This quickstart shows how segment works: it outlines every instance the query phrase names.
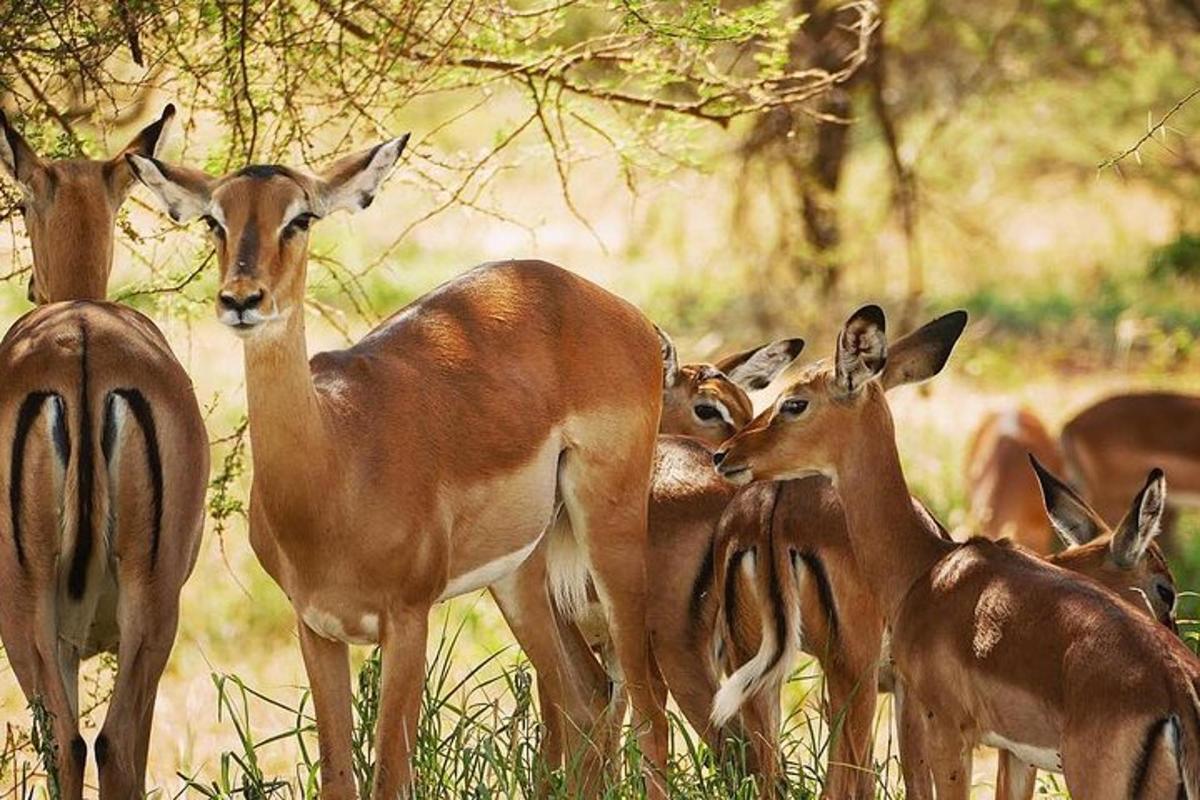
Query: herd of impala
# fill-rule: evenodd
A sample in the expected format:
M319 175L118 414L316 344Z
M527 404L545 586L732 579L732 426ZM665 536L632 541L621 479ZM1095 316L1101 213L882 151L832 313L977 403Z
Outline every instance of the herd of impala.
M105 722L93 744L101 798L142 797L156 689L176 634L180 590L197 560L209 463L207 436L190 381L153 321L105 299L118 209L134 183L145 184L175 221L205 220L219 264L218 318L243 339L253 465L249 535L254 552L293 604L318 724L322 797L354 798L349 644L377 644L383 653L373 798L406 796L420 705L429 610L442 600L487 587L537 671L547 766L566 766L571 793L596 797L610 776L628 704L643 753L648 796L669 792L667 694L718 755L744 740L764 795L783 790L778 742L782 687L798 650L816 657L826 677L830 738L824 798L874 797L873 730L878 692L893 692L906 798L967 798L977 745L999 748L998 798L1031 798L1037 769L1062 773L1075 798L1200 798L1200 663L1176 636L1174 582L1155 538L1169 521L1164 468L1173 476L1173 502L1200 499L1200 398L1166 394L1118 395L1078 414L1056 439L1024 408L987 417L971 444L965 478L980 536L955 542L906 486L886 391L933 377L944 367L968 319L955 311L891 342L879 307L863 306L843 325L831 358L811 364L757 417L747 393L767 387L802 353L803 340L782 339L711 364L681 364L672 341L629 303L553 264L506 260L477 267L410 304L348 349L308 357L303 313L309 226L332 212L366 209L405 149L407 135L342 159L319 173L255 164L219 178L156 158L175 110L173 105L110 160L42 160L0 113L0 165L19 189L34 262L28 297L38 306L15 323L0 344L0 472L0 637L24 694L51 713L61 797L81 798L88 750L77 725L79 661L113 651L119 670Z

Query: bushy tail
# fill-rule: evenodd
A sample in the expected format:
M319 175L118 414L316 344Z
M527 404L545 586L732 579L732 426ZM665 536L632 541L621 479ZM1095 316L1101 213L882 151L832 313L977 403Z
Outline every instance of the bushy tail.
M756 621L759 631L758 651L724 680L713 701L711 720L717 727L723 727L738 714L743 704L762 689L789 673L800 642L800 580L802 564L794 564L786 547L778 545L774 532L775 509L780 495L779 487L775 487L775 494L762 536L754 544L744 550L732 545L721 562L718 577L722 590L718 627L727 652L725 660L738 660L751 650L748 640ZM751 597L740 598L738 586L748 582L752 588ZM756 609L757 620L744 620L744 615L753 613Z

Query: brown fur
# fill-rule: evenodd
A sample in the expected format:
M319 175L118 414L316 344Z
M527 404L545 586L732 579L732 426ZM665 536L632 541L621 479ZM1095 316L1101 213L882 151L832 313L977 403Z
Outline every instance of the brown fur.
M132 178L122 157L107 161L43 162L1 117L0 162L23 189L25 222L35 256L31 296L46 304L20 318L0 343L0 438L6 449L0 461L0 485L7 487L0 502L0 596L0 634L21 688L28 698L40 697L54 718L61 795L80 799L87 749L77 727L78 662L98 652L115 652L119 666L112 699L96 744L101 797L126 798L142 794L156 689L176 634L180 589L194 566L203 526L203 503L208 471L208 442L190 381L154 323L134 310L103 302L112 257L113 221ZM20 410L30 398L48 392L25 438L24 458L13 457ZM162 118L138 135L125 151L152 153L174 111L169 106ZM143 399L154 422L153 435L143 429L131 405L112 398L130 390ZM14 466L21 470L15 526L12 487ZM161 525L155 499L156 466L161 467ZM109 411L124 422L106 435ZM70 442L67 454L55 444L56 430ZM13 537L19 528L22 552Z
M1033 412L1026 408L988 413L978 425L968 448L965 471L970 509L980 535L993 539L1008 537L1039 554L1048 555L1056 550L1056 537L1045 514L1037 481L1027 459L1030 452L1054 472L1062 473L1062 458L1056 442Z
M136 161L139 174L182 219L205 214L219 218L220 314L244 334L253 473L250 541L264 566L295 606L319 724L323 797L355 797L351 765L347 641L377 641L383 646L379 755L372 796L389 799L407 793L420 698L428 612L444 595L481 587L454 582L537 543L564 504L576 546L584 549L606 605L647 762L655 771L665 768L667 726L651 665L645 603L646 501L661 401L662 369L655 329L635 308L577 276L542 261L511 261L480 266L407 306L348 350L306 356L303 315L307 238L302 229L288 234L289 215L365 206L404 145L400 139L343 160L318 178L270 169L213 179L145 160ZM482 583L503 585L505 613L523 644L531 637L522 600L548 604L543 594L516 591L507 579L518 569L515 563ZM662 796L661 776L653 775L650 794Z
M1195 657L1169 632L1099 586L1011 546L978 538L956 545L935 537L913 509L899 460L885 388L930 377L941 369L966 320L963 314L946 316L887 348L881 310L870 306L853 315L840 336L835 369L818 369L784 391L778 404L727 443L721 454L720 471L735 479L778 479L817 471L836 476L854 552L891 624L893 659L900 687L922 708L929 763L939 799L968 797L972 749L989 734L1059 754L1069 790L1077 797L1124 798L1141 774L1143 745L1151 742L1151 786L1170 786L1170 790L1142 795L1175 798L1180 780L1194 798L1200 776L1200 744L1195 687L1200 671ZM1180 727L1180 750L1165 752L1167 737L1147 738L1171 721ZM807 401L805 406L789 416L781 412L788 400Z

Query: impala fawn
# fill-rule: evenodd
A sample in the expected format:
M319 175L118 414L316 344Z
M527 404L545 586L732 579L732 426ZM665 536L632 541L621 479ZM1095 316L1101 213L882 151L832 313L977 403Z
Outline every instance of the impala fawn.
M79 662L101 652L116 653L118 672L104 724L94 743L102 799L142 796L156 690L176 636L180 591L194 565L201 539L209 458L208 442L190 380L153 322L130 308L103 302L111 269L115 215L134 180L124 154L154 155L175 112L169 105L158 120L140 132L120 155L110 160L42 160L0 113L0 165L22 190L22 213L34 255L29 297L42 305L16 321L0 345L0 435L12 448L0 465L0 482L7 487L0 512L0 636L22 691L31 702L39 698L53 718L58 786L63 799L81 798L88 749L77 728Z
M890 624L898 692L912 701L902 721L918 717L939 799L968 797L973 749L978 743L1002 746L1031 766L1062 771L1074 796L1092 798L1200 796L1200 735L1196 687L1200 664L1172 633L1100 586L1005 543L978 538L959 544L940 539L912 506L897 450L885 389L930 378L942 369L967 320L964 312L948 314L888 347L883 312L869 305L852 315L840 333L832 365L819 365L781 394L777 402L713 456L720 474L738 483L824 473L834 480L844 508L852 546ZM1146 541L1161 517L1164 488L1160 474L1153 474L1116 535Z

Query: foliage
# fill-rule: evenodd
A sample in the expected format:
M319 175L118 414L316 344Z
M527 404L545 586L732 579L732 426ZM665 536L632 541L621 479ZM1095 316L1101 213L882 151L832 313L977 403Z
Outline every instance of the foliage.
M1150 256L1148 274L1155 279L1168 279L1174 277L1181 277L1193 279L1200 277L1200 235L1193 233L1183 232L1173 241L1161 246L1153 251Z

